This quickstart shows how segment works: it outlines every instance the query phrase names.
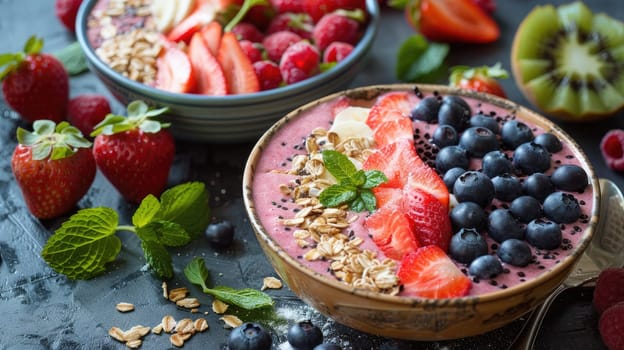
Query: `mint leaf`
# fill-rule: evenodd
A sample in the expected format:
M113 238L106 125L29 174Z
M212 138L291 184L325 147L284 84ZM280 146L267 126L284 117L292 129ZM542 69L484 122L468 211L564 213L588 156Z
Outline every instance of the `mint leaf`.
M132 217L132 223L138 228L142 227L148 224L158 212L160 208L160 203L156 197L149 193L141 202L139 206L135 212Z
M387 178L385 175L382 171L376 170L369 170L365 172L365 176L366 180L362 186L362 188L367 189L371 189L389 180Z
M166 278L170 278L173 276L173 272L172 259L169 253L163 245L156 241L149 240L145 240L141 242L141 246L144 252L144 256L147 262L152 269L161 277Z
M209 272L205 265L204 260L196 256L184 269L184 273L187 279L192 283L200 286L204 289L208 289L205 283L209 276Z
M349 185L335 184L325 189L320 193L319 198L320 202L326 207L336 207L346 203L348 203L356 199L357 195L358 195L357 188Z
M80 210L60 226L45 244L41 253L44 260L57 272L63 274L72 279L90 279L105 271L105 264L114 260L120 251L122 242L114 235L116 231L118 222L118 215L113 209L102 207Z
M405 82L434 82L441 75L447 73L444 69L444 63L449 51L449 44L430 42L422 35L416 34L405 40L401 45L398 52L396 68L396 74L398 79Z
M210 209L208 203L208 195L205 189L205 185L200 182L190 182L173 187L169 189L162 194L160 199L161 207L155 217L162 220L174 222L180 225L184 228L191 238L196 238L205 230L210 221Z
M357 171L357 169L353 163L349 160L347 156L337 151L331 150L326 150L322 152L323 161L327 170L340 182L351 179Z
M141 227L136 227L136 234L143 240L154 241L166 246L172 246L174 247L186 245L192 240L190 236L182 226L176 223L162 220L155 220Z
M84 72L88 70L87 62L81 47L77 41L52 54L64 65L64 66L69 75L72 76L77 75Z
M364 189L360 191L360 192L358 197L352 202L350 207L353 211L357 212L361 212L365 210L371 212L375 211L376 207L376 198L371 190Z

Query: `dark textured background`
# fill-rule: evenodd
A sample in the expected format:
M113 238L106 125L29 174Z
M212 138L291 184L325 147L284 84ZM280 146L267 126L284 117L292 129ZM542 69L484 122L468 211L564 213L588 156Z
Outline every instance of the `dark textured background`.
M166 313L178 318L206 316L211 327L207 332L196 335L185 344L184 349L222 349L229 333L215 314L192 314L162 299L161 280L146 270L138 240L130 234L121 233L123 248L118 258L105 275L89 281L70 281L52 271L38 255L51 233L65 218L41 222L29 215L11 173L10 159L15 143L16 126L25 126L0 100L0 273L0 349L124 349L123 345L111 339L106 333L113 325L125 329L138 324L154 327ZM276 275L260 250L246 217L241 197L242 169L253 143L223 146L206 144L191 144L180 141L170 184L193 180L205 181L210 193L214 218L231 220L236 226L236 241L232 248L215 251L202 238L187 247L172 250L176 277L168 282L171 287L184 285L190 287L192 296L199 298L202 303L201 311L207 311L212 299L187 282L182 273L183 267L195 256L204 257L211 272L211 283L240 287L260 288L263 276ZM301 303L287 288L267 291L277 300L276 311L290 322L309 317L325 331L328 340L338 343L345 349L506 349L522 325L522 319L496 331L478 337L445 342L404 342L369 336L331 322ZM53 14L53 0L0 0L0 52L18 51L30 35L36 34L45 38L45 51L54 52L75 40L61 25ZM502 38L496 44L453 46L448 64L489 65L500 61L506 69L510 70L509 53L513 34L519 23L533 6L546 2L522 0L499 0L499 8L495 16L502 29ZM588 349L602 347L590 326L596 322L586 296L573 294L557 307L559 319L547 322L548 330L540 342L547 348ZM412 33L400 12L383 10L381 25L368 65L352 86L397 82L394 73L397 46ZM620 188L624 187L624 177L606 168L599 152L599 141L608 129L624 128L624 114L612 119L594 124L558 124L574 137L588 154L599 176L614 180ZM79 207L106 206L119 209L121 223L127 223L135 208L125 203L99 173L93 186ZM93 91L111 96L90 72L71 79L71 96ZM616 18L624 19L624 6L620 0L588 2L593 9L607 11ZM166 335L147 335L142 349L173 349ZM510 99L531 107L521 95L511 78L502 82ZM272 323L275 349L285 341L285 325ZM120 301L135 303L136 311L126 314L118 313L113 306ZM125 110L114 101L114 112L121 113ZM581 326L565 320L582 320Z

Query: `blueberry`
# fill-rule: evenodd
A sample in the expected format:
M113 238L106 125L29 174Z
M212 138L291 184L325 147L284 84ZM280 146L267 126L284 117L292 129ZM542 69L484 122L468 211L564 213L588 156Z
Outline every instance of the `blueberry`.
M495 134L491 130L484 127L470 127L463 132L459 140L459 145L468 151L469 156L480 158L490 151L497 150L499 147L498 141Z
M424 121L428 123L435 123L438 119L438 114L440 107L441 103L438 97L430 96L423 99L413 108L411 112L411 116L412 120L419 120Z
M488 233L491 238L500 243L509 239L524 239L525 233L525 227L513 216L509 210L500 208L492 211L488 217Z
M459 137L457 131L453 127L449 125L440 125L434 132L432 137L432 141L437 147L441 149L447 146L454 145L458 145Z
M472 113L470 107L462 98L457 96L448 95L443 98L438 114L438 123L441 125L451 125L459 132L463 131L468 126L470 117Z
M516 176L508 174L503 174L495 177L491 179L494 186L495 192L495 198L500 200L509 202L520 196L522 193L522 185Z
M322 343L324 344L317 345L317 346L312 349L314 350L341 350L343 349L339 346L335 344L331 343Z
M455 167L450 169L444 173L443 180L447 188L450 192L452 192L454 184L459 176L463 174L465 171L465 169L457 167Z
M271 349L272 343L272 339L268 332L260 325L256 323L246 322L232 330L228 338L227 346L229 350L266 350Z
M474 259L488 253L488 246L484 238L480 235L478 231L472 228L462 228L457 233L452 236L449 246L449 255L458 262L466 264L470 264Z
M532 141L534 139L534 135L530 127L523 123L519 121L515 120L509 120L502 125L501 132L501 139L504 145L509 149L514 149L520 145L524 143Z
M523 189L526 194L533 197L541 202L550 194L554 192L555 188L550 179L550 177L542 173L534 173L524 179L523 185Z
M526 232L526 239L528 243L539 249L551 250L560 247L562 240L562 233L559 224L547 220L537 219L532 221L527 225Z
M559 167L551 174L551 181L555 186L558 189L565 191L583 192L588 184L588 177L585 171L578 165L567 164Z
M466 150L456 145L451 145L453 146L448 146L441 149L436 156L435 163L436 168L439 172L443 173L452 168L457 167L466 169L469 167L470 161Z
M519 220L522 222L527 223L531 221L540 217L542 213L540 202L535 198L531 196L525 195L518 197L511 202L509 209L512 214Z
M503 268L501 263L495 256L491 255L482 255L473 260L469 267L469 273L472 275L482 279L486 279L493 278L503 272Z
M312 350L316 346L323 342L323 335L320 329L309 320L301 321L294 324L288 329L287 336L287 340L292 347L298 350Z
M469 121L469 125L473 127L477 126L486 128L490 130L494 133L497 134L501 131L497 121L493 117L480 113L472 116Z
M453 207L449 215L454 231L457 231L463 228L473 228L480 232L485 229L487 225L487 215L484 209L479 204L472 202L462 202Z
M467 171L458 177L453 187L453 192L458 202L474 202L483 207L484 207L490 203L494 197L494 187L489 177L482 173L477 171Z
M571 223L577 220L580 215L580 205L574 196L568 193L556 191L547 196L543 204L543 212L547 218L558 223Z
M507 154L499 150L494 150L484 155L482 159L482 170L488 177L493 178L498 175L509 173L513 173L513 167L511 159L507 155Z
M526 242L522 240L516 239L508 239L503 241L499 247L498 246L497 254L502 261L511 265L521 267L527 266L531 262L532 258L532 254L530 246Z
M226 220L218 222L209 224L205 231L205 235L210 244L214 246L219 248L228 246L233 242L234 232L234 227L231 222Z
M563 147L561 142L556 136L551 133L544 133L535 137L534 142L542 146L551 153L556 153L562 150Z
M515 149L512 161L513 166L524 174L529 175L539 172L544 172L550 168L551 164L551 157L549 152L541 146L533 142L528 142L522 144Z

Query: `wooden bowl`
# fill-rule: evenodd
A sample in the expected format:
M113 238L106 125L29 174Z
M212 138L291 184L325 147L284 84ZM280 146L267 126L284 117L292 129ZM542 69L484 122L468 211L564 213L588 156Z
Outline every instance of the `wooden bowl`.
M367 333L388 337L413 340L444 340L460 338L482 334L510 323L541 303L568 275L590 241L598 219L599 207L599 185L593 169L587 157L574 140L549 120L513 102L490 95L435 85L377 85L339 92L309 103L291 112L271 127L256 144L251 153L245 168L243 183L243 195L247 213L262 249L278 274L295 294L308 304L337 322ZM268 228L267 224L281 213L275 210L275 217L260 216L260 205L268 205L269 198L279 197L278 188L274 194L261 191L254 184L255 176L268 170L264 167L267 148L284 149L293 152L292 144L301 144L301 135L306 136L316 123L311 121L309 130L299 129L295 141L283 129L302 118L312 119L311 113L340 99L347 98L362 106L371 106L377 97L391 91L412 91L416 89L426 95L437 93L443 95L452 94L481 101L486 104L500 108L519 120L551 132L570 148L571 156L577 159L589 177L584 228L575 238L579 240L550 268L545 269L535 277L510 287L483 294L450 299L433 299L386 295L352 287L333 278L327 273L307 267L301 257L293 256L286 252L286 248L275 239L275 228ZM280 208L280 203L273 203L276 207Z

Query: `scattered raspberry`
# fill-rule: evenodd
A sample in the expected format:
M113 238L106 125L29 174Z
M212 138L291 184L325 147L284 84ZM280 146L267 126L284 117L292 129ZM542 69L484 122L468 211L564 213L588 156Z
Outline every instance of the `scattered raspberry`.
M64 26L72 32L75 32L75 23L77 14L80 6L83 0L55 0L55 11L56 15Z
M270 0L272 7L276 10L278 14L289 12L294 13L299 13L303 12L302 0Z
M331 14L324 15L318 22L314 28L312 36L314 41L321 52L331 43L337 41L353 44L357 43L359 36L359 23L355 20L338 13L329 13Z
M323 62L325 63L340 62L346 58L353 50L354 46L351 44L346 43L337 41L329 44L323 53Z
M597 279L593 297L593 303L598 313L602 313L608 308L613 305L620 302L624 302L624 268L609 268L602 271Z
M603 341L609 350L624 350L624 302L619 303L614 305L607 309L601 316L599 320L599 331Z
M366 0L302 0L302 6L303 12L308 13L312 17L315 22L319 21L323 15L327 14L339 9L343 9L350 10L359 9L366 10Z
M496 1L494 0L471 0L488 14L492 14L496 9Z
M280 31L290 31L305 39L311 39L314 26L312 19L310 16L304 13L281 13L272 20L267 30L267 34L271 34Z
M265 37L263 41L263 45L267 53L267 57L271 60L275 62L280 62L281 57L289 46L302 40L300 36L292 32L288 31L281 31L269 35Z
M269 2L264 3L260 2L262 4L255 5L249 9L247 13L244 18L244 22L249 22L253 24L262 31L266 30L269 24L272 19L276 14L276 12Z
M252 63L259 61L263 59L263 49L261 44L252 42L248 40L240 40L239 43L241 48L249 58Z
M250 23L246 22L241 22L232 28L232 32L235 34L239 41L242 40L248 40L248 41L261 43L264 38L264 34L254 25Z
M288 84L292 84L308 78L318 73L320 64L320 54L317 48L308 42L306 41L301 41L292 45L284 52L279 65L284 81Z
M89 137L90 133L94 130L94 126L104 119L107 114L111 113L111 107L106 97L98 94L84 94L70 99L68 106L68 119L70 123L80 130L85 137Z
M280 86L283 82L281 72L279 66L274 62L267 60L259 61L253 63L254 70L259 80L261 90L268 90L276 88Z
M620 129L615 129L607 132L602 138L600 146L602 154L608 166L612 169L618 171L624 171L624 130Z

